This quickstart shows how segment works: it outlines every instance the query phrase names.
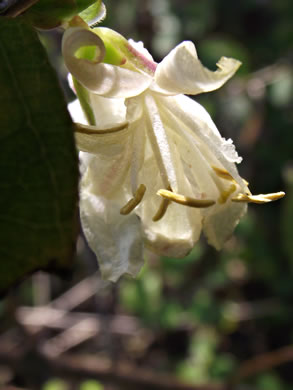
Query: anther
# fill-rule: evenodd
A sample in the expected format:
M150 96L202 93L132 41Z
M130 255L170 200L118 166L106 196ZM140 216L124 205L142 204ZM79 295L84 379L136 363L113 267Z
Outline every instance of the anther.
M215 204L215 201L210 199L198 199L189 197L169 191L169 190L162 189L157 192L157 195L159 195L168 200L183 205L191 207L200 208L206 208L211 206Z
M212 168L219 177L225 180L234 181L234 179L230 173L226 170L225 169L214 166L212 166Z
M119 132L127 128L129 123L128 122L124 122L124 123L112 128L98 130L95 126L84 125L79 123L75 123L75 132L78 133L92 135L102 135L114 133Z
M142 184L141 184L136 191L133 198L128 201L125 206L123 206L120 210L120 214L125 215L129 214L141 201L144 195L146 190L146 186Z
M227 191L222 191L218 200L219 203L221 204L225 203L231 194L236 191L237 187L236 184L232 183Z
M244 202L251 203L262 204L277 200L285 196L285 193L281 191L281 192L274 193L268 194L251 195L243 194L239 194L235 197L232 198L232 201L237 202Z
M231 174L226 170L225 169L214 166L212 166L212 168L219 177L225 180L231 181L235 182L235 181ZM242 180L247 187L249 183L244 179L242 177Z
M156 213L153 217L152 220L155 222L159 221L165 214L167 210L169 203L170 205L170 200L163 198L161 201L160 205ZM171 187L169 186L168 185L168 190L171 191Z

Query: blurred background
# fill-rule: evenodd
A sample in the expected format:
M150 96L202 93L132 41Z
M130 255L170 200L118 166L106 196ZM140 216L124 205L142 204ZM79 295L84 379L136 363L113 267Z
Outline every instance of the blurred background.
M214 69L217 61L223 55L241 60L243 64L236 76L220 90L195 97L210 113L224 138L232 138L243 161L239 167L240 174L249 181L252 193L265 193L285 190L287 195L283 200L263 206L250 205L248 214L242 219L234 235L221 252L214 251L202 239L185 259L161 258L146 252L146 265L136 280L125 276L115 285L101 281L95 258L80 235L78 242L73 274L65 279L43 273L37 273L8 294L0 303L0 389L87 390L175 389L230 390L293 390L293 235L293 99L293 2L289 0L146 0L105 0L108 15L101 25L112 28L128 38L143 41L156 60L160 61L174 46L184 40L195 42L199 57L207 67ZM66 72L60 56L61 31L42 33L42 39L57 71L69 101L74 97L66 85Z

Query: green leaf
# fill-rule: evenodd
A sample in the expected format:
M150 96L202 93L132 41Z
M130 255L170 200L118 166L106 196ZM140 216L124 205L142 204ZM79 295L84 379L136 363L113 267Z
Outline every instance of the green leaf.
M104 388L104 386L95 380L86 380L88 381L84 381L80 386L80 390L103 390Z
M76 15L83 11L87 8L96 3L97 0L39 0L36 4L29 9L26 15L34 26L45 29L50 29L59 26L63 23L72 19Z
M59 269L68 268L71 262L77 230L78 169L77 156L74 143L72 122L66 108L66 104L55 73L48 61L46 53L35 31L20 18L2 19L0 25L0 83L1 87L0 102L0 187L1 191L0 206L0 290L2 291L36 269L45 269L50 266Z

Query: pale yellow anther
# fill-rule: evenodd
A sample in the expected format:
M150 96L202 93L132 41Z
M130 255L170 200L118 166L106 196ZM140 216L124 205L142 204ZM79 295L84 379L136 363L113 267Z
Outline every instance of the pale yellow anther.
M157 195L159 195L168 200L183 205L191 207L200 208L206 208L211 206L215 204L215 201L210 199L198 199L189 197L169 191L169 190L162 189L157 192Z
M232 201L237 202L244 202L251 203L262 204L277 200L285 196L285 193L281 191L281 192L274 193L268 194L251 195L243 194L239 194L235 197L232 198Z
M218 200L219 203L221 204L225 203L231 194L236 191L237 187L237 185L233 183L232 183L227 191L222 191Z
M226 170L225 169L214 166L212 166L212 168L219 177L225 180L232 181L236 183L236 182L230 173ZM246 180L242 178L242 180L247 187L250 184Z
M141 184L136 191L133 198L128 201L127 204L120 209L120 214L125 215L129 214L141 201L145 193L146 189L145 185Z
M114 133L119 132L126 129L128 127L129 123L128 122L124 122L119 125L111 128L98 130L93 126L84 125L79 123L75 123L75 132L77 133L91 135L102 135Z
M170 200L163 198L161 201L160 205L156 213L152 219L155 222L159 221L165 214L167 210L169 203L170 205ZM168 186L167 190L172 191L170 186Z
M159 207L156 213L153 217L152 220L155 222L160 221L158 220L162 219L166 212L169 204L170 204L170 200L163 198Z
M213 171L214 170L217 175L218 176L223 179L230 181L234 181L234 179L230 173L226 170L225 169L214 166L212 166Z

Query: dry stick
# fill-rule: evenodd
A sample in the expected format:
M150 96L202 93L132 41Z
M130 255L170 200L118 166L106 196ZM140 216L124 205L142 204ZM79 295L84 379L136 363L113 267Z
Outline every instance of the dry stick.
M63 332L52 338L46 341L41 345L40 349L46 356L51 358L60 355L73 347L93 337L103 330L107 330L113 333L124 334L135 333L140 330L139 324L133 317L125 316L120 316L117 318L110 316L87 315L82 313L67 313L97 293L97 291L107 287L109 283L97 279L98 273L84 279L46 306L41 306L32 308L22 307L17 310L16 318L21 325L28 329L30 334L33 334L35 338L43 330L50 327L63 330ZM125 327L130 327L125 333Z
M98 334L103 328L105 323L107 327L107 330L111 333L121 335L132 336L143 330L143 329L139 321L135 317L126 315L107 315L77 312L69 313L65 311L46 306L40 307L29 307L21 306L16 312L16 318L19 323L33 332L35 328L50 328L64 331L73 326L77 326L83 324L80 328L80 332L86 333L94 331Z
M72 287L64 293L49 304L48 307L51 307L68 311L70 311L78 306L94 295L99 291L107 287L110 283L103 281L98 278L98 273L95 274L84 279Z
M27 10L32 6L40 0L19 0L17 3L10 8L9 9L5 14L5 16L10 17L16 17L21 14Z
M120 388L124 387L130 390L221 390L225 390L225 387L214 385L184 385L175 378L171 376L154 373L148 370L142 369L130 364L116 361L114 365L110 360L84 355L76 355L74 356L69 354L49 360L46 356L42 355L42 366L44 370L52 375L67 379L85 380L89 378L96 379L107 384L115 384ZM0 345L0 364L9 365L13 367L26 367L30 362L25 354L7 349L2 349Z
M88 377L99 380L104 383L115 384L130 390L216 390L224 390L224 386L212 385L190 385L184 384L176 379L175 377L168 375L158 374L146 369L139 368L131 364L124 362L116 362L112 365L111 361L90 356L80 356L64 355L60 358L52 360L52 364L53 370L61 375L68 374L80 379L86 377Z
M282 364L293 360L293 345L283 347L274 351L269 352L252 358L248 360L243 362L240 367L231 381L232 384L237 384L243 379L250 377L259 373L273 368Z

